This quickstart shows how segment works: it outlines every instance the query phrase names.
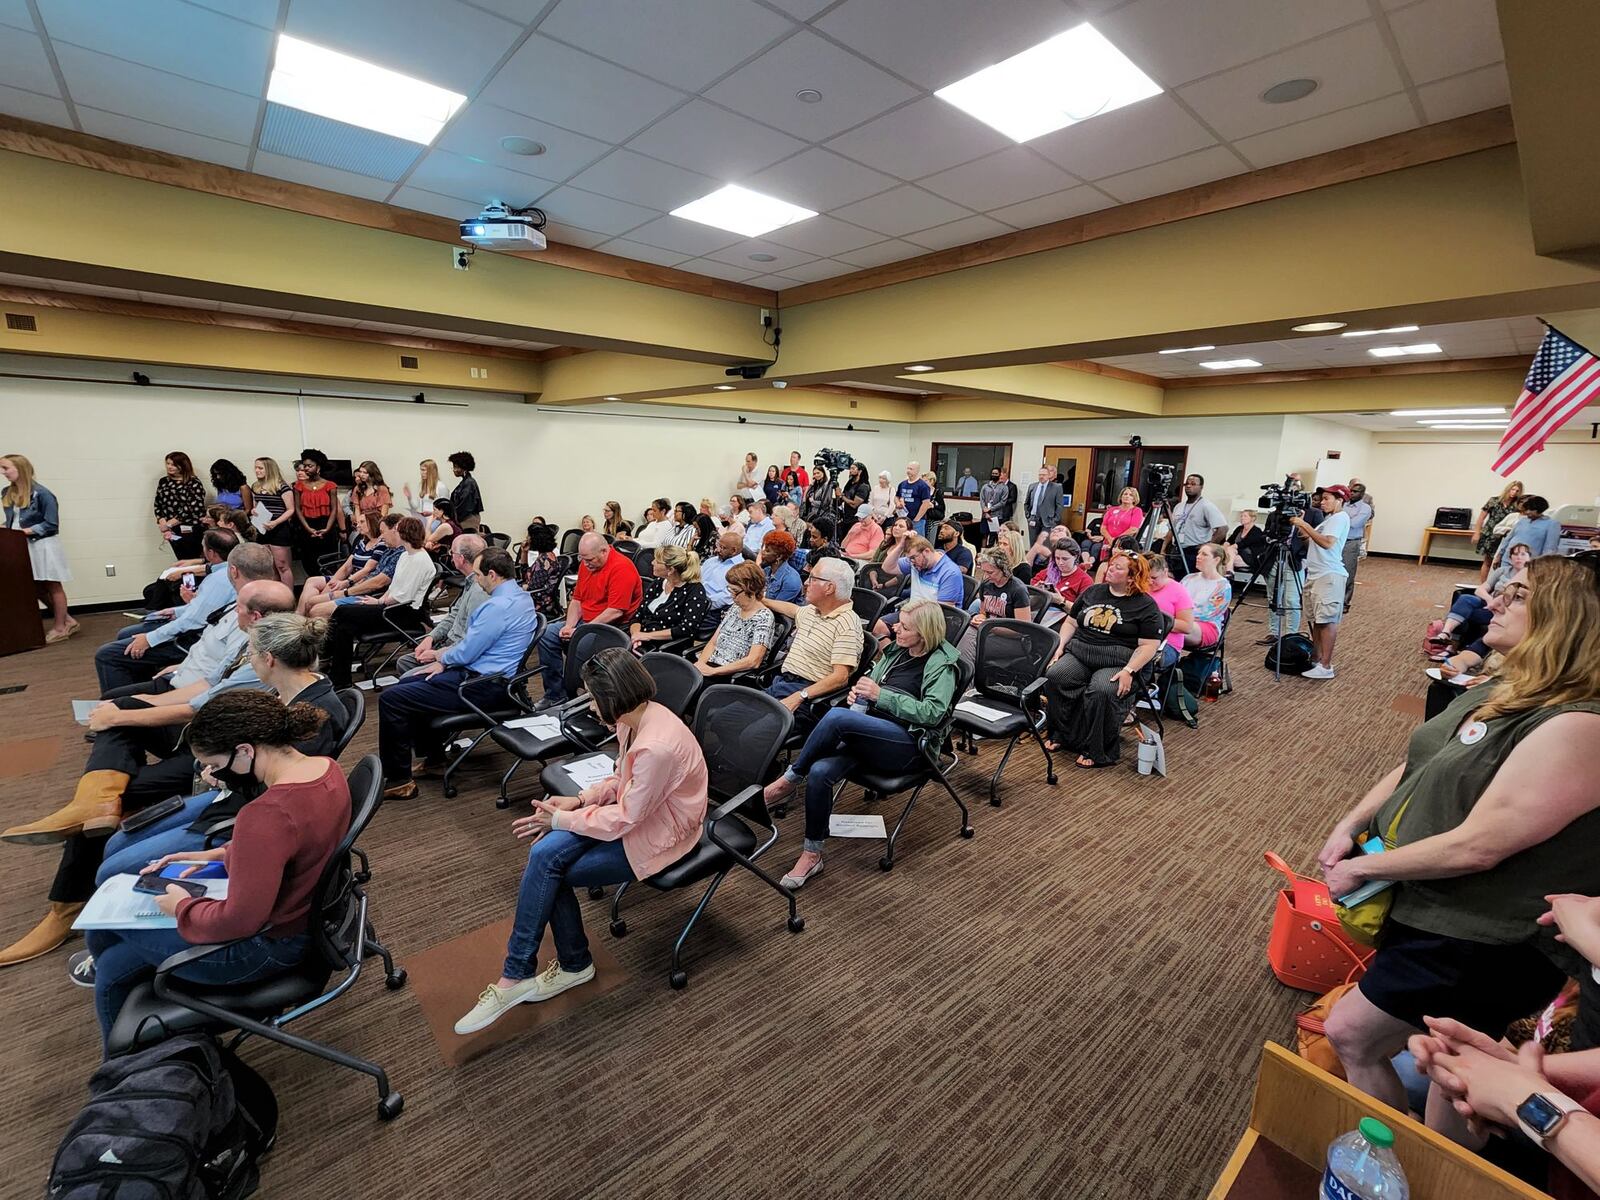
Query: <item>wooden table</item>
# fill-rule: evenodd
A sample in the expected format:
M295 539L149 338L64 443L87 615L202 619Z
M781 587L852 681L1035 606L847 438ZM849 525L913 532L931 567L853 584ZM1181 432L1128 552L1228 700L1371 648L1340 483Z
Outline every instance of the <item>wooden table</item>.
M1429 556L1432 539L1436 535L1474 539L1477 535L1472 529L1457 529L1443 528L1429 525L1424 529L1418 565L1423 565Z

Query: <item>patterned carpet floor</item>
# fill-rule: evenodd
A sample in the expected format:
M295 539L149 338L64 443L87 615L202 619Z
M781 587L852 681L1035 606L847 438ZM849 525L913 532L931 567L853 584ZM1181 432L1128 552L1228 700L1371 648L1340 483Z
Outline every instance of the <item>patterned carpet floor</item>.
M825 874L802 893L803 934L786 932L782 903L751 877L729 879L687 949L688 989L667 988L668 953L695 897L649 893L628 909L628 936L610 938L603 903L582 900L591 939L605 944L626 977L615 988L458 1067L447 1066L410 989L390 993L371 969L348 995L295 1028L384 1063L407 1105L398 1122L379 1124L370 1080L269 1045L243 1049L275 1087L282 1107L279 1146L265 1163L261 1196L828 1196L1060 1196L1083 1200L1204 1196L1244 1125L1261 1042L1288 1039L1303 996L1276 983L1263 957L1276 879L1260 856L1269 847L1305 867L1336 817L1402 755L1425 689L1419 634L1463 570L1367 559L1330 683L1274 679L1261 667L1264 610L1244 608L1230 633L1233 694L1203 707L1197 731L1168 724L1169 778L1138 777L1130 744L1119 769L1085 773L1061 763L1059 786L1047 787L1039 751L1020 747L1006 771L1000 809L986 804L997 744L958 764L953 779L972 809L976 838L962 841L953 805L926 793L901 840L893 872L880 872L878 842L835 841ZM386 805L364 841L376 873L368 889L378 930L401 960L509 916L525 852L491 801L504 758L483 750L452 801L430 782L416 800ZM0 1195L36 1195L100 1054L90 995L66 980L66 949L0 973L8 1069L0 1097ZM66 701L92 695L92 649L124 620L102 613L70 642L0 661L0 825L33 819L68 799L86 751ZM18 936L39 917L56 856L49 848L1 846L0 939ZM770 862L785 869L798 852L801 816L793 810ZM461 981L466 1002L498 972L489 960L479 978ZM372 713L349 758L376 746ZM839 810L861 811L861 793L850 788Z

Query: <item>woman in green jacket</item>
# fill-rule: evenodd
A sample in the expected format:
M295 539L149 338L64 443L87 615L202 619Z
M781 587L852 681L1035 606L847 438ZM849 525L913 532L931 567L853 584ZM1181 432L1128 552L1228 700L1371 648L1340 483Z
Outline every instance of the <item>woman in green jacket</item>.
M846 776L865 761L882 773L909 769L919 758L918 736L942 723L955 701L958 652L946 639L946 620L939 604L931 600L914 600L902 607L891 647L854 686L847 699L848 707L830 708L784 774L765 789L765 800L774 804L792 795L802 777L806 782L806 824L803 851L793 868L780 880L785 888L798 889L823 870L823 854L835 793Z

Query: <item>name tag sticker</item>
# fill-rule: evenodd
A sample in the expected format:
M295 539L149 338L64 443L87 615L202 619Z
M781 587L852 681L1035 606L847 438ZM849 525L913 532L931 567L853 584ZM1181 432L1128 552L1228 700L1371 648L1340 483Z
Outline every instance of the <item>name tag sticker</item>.
M1480 741L1487 734L1487 725L1480 721L1472 721L1461 730L1458 736L1460 742L1464 745L1473 745Z

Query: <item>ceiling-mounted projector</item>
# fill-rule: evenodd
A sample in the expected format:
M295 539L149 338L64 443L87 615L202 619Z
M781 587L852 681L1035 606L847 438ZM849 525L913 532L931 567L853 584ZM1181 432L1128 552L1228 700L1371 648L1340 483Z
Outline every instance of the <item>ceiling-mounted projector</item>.
M537 208L514 209L502 204L490 204L475 218L462 221L459 226L461 239L477 248L534 251L541 251L547 248L547 240L541 231L546 222L545 214Z

